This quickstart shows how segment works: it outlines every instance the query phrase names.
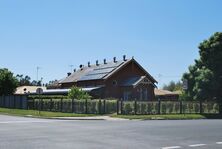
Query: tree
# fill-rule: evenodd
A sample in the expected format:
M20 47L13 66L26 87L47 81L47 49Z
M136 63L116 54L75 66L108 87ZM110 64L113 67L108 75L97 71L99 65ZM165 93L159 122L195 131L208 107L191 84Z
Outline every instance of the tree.
M69 98L74 99L80 100L83 99L90 99L91 98L88 93L84 91L80 88L73 86L69 92L68 95Z
M48 85L52 85L53 84L58 83L58 80L56 79L54 80L49 81Z
M0 69L0 95L9 95L14 93L18 84L18 79L17 81L16 77L14 77L12 72L11 72L7 69Z
M222 47L222 32L217 32L207 40L206 40L201 43L200 42L199 49L200 59L196 60L194 65L189 67L189 72L183 75L183 79L189 80L188 81L188 88L185 92L188 98L192 98L196 100L206 100L213 99L222 100Z
M42 79L41 77L41 80L37 81L35 80L31 80L31 76L30 78L27 74L24 78L24 76L22 73L21 75L17 74L16 77L19 83L17 84L20 86L42 86L43 85L42 82L43 77Z
M163 87L164 90L173 91L183 90L182 89L182 84L179 80L178 82L171 81L167 86L166 83Z
M32 85L31 82L31 78L30 77L26 75L24 78L23 75L18 75L20 74L16 75L16 79L17 78L19 82L18 85L21 86L31 86Z
M32 86L42 86L42 81L39 81L33 80L31 83Z

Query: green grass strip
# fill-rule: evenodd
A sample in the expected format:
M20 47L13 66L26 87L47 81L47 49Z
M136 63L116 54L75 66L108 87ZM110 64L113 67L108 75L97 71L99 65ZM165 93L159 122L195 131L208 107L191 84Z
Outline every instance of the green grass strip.
M42 111L40 112L36 110L26 110L16 109L0 108L0 114L15 115L20 116L24 116L41 117L47 118L58 117L86 117L97 116L94 114L82 114L68 113L54 112L50 112Z

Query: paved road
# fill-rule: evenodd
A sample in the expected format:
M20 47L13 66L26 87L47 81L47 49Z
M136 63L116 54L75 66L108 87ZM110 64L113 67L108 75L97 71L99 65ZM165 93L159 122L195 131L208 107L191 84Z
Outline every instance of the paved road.
M16 117L0 115L0 149L90 149L163 149L175 149L179 148L184 149L222 149L222 120L202 120L170 121L73 121L53 120L49 120L28 118Z

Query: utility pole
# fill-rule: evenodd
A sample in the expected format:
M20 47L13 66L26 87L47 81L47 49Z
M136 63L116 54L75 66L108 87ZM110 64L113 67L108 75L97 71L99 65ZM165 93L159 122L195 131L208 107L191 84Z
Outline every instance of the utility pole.
M39 75L39 71L40 67L38 65L37 68L37 80L36 80L38 83L39 79L39 77L38 79Z

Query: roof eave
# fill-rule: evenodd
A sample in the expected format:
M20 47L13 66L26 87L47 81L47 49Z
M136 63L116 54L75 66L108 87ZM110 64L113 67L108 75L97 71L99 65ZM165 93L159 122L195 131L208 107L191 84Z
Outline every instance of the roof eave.
M132 59L134 63L135 62L148 76L153 80L153 83L158 83L145 69L134 59Z

